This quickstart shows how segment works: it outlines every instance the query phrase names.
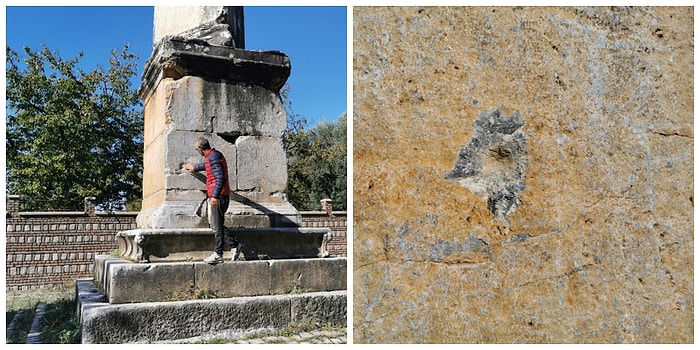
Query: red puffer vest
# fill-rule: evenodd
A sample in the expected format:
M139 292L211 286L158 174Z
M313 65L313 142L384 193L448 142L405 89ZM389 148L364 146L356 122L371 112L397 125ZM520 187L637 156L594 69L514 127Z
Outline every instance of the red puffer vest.
M230 197L230 190L228 172L227 163L222 153L212 148L205 153L205 165L207 180L207 192L209 197L219 198L224 197Z

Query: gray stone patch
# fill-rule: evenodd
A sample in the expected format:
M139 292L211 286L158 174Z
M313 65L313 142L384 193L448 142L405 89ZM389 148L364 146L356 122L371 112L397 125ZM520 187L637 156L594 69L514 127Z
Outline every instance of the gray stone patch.
M459 151L456 162L453 169L445 174L445 180L456 181L473 192L484 196L487 201L488 208L497 219L505 219L507 215L513 212L521 202L519 194L525 187L524 179L528 161L526 146L527 137L521 128L525 125L518 111L513 112L510 116L504 116L499 109L489 112L482 112L474 123L472 137L468 144Z
M488 260L490 257L490 252L488 244L483 240L469 235L465 241L461 242L452 242L441 240L435 243L431 244L428 255L429 261L438 262L452 260L464 262L477 262L483 260Z
M516 243L522 243L532 238L533 237L529 234L517 234L502 242L504 245Z

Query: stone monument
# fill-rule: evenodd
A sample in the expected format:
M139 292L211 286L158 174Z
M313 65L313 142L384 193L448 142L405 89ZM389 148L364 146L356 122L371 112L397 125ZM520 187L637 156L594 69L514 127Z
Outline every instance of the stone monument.
M330 230L299 229L300 214L287 200L287 159L282 137L286 127L286 112L278 92L292 72L289 57L278 51L254 51L242 49L245 45L242 8L222 6L156 7L154 13L154 50L145 67L140 94L145 102L143 195L142 208L137 218L137 230L119 233L118 238L123 256L131 260L143 262L194 260L204 258L211 249L211 240L205 202L206 197L205 174L191 174L182 168L184 163L200 163L204 160L196 151L196 140L203 136L227 158L231 191L231 203L225 217L225 225L244 241L246 258L322 257L327 255L326 242L331 239Z
M145 67L140 94L145 102L143 204L137 219L137 229L116 233L121 257L96 256L94 279L77 282L78 318L81 323L84 343L149 342L190 337L223 330L242 330L264 327L282 328L291 322L308 322L346 324L346 257L329 257L327 243L332 237L330 228L302 228L300 213L286 200L287 160L282 138L286 125L286 114L279 92L291 72L290 58L278 51L251 51L245 49L242 7L206 6L202 7L156 7L154 13L154 50ZM227 158L232 201L225 216L225 225L245 247L242 252L246 261L231 262L230 250L224 249L227 262L213 267L200 261L213 251L214 239L207 219L205 175L185 171L182 164L203 162L203 158L196 152L197 139L203 136ZM218 298L215 302L198 300L202 295Z
M229 180L234 193L227 217L227 227L264 227L297 226L300 221L299 213L286 200L287 160L282 138L286 125L286 113L279 94L291 71L290 59L279 51L244 51L244 38L242 34L242 9L228 7L206 6L202 7L156 7L154 11L154 51L146 66L140 93L145 103L143 200L141 212L137 219L138 227L151 229L194 227L208 227L206 216L197 216L197 210L206 196L203 177L196 177L181 168L184 163L196 163L204 161L195 151L197 137L206 136L213 146L225 155L229 163Z

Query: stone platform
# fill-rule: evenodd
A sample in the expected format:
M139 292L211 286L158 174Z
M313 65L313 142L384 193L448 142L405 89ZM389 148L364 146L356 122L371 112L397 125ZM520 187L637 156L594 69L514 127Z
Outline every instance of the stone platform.
M261 329L281 329L293 322L298 324L307 323L342 325L347 325L347 291L336 291L218 299L122 304L113 305L106 303L91 279L81 279L76 282L77 315L82 327L82 344L101 343L149 343L161 341L183 339L217 333L224 331L247 331Z
M227 262L213 266L200 262L141 263L105 255L98 255L95 259L94 279L79 279L76 283L77 316L81 326L83 343L146 343L182 339L227 331L243 332L260 329L280 329L292 323L314 323L318 325L332 324L339 326L347 325L347 258L286 259Z
M347 258L306 259L294 259L227 262L213 266L200 262L154 263L143 264L105 255L99 255L95 258L94 281L96 287L110 304L114 304L194 299L205 296L220 298L282 294L289 293L343 290L347 289Z
M119 246L121 257L136 262L158 262L201 261L212 253L214 244L213 232L209 228L190 228L188 229L139 229L118 232L116 236ZM327 244L332 238L332 231L328 228L275 227L271 228L228 228L229 232L241 242L244 246L242 253L246 260L313 258L321 258L329 256ZM231 260L231 255L230 249L225 249L224 259Z

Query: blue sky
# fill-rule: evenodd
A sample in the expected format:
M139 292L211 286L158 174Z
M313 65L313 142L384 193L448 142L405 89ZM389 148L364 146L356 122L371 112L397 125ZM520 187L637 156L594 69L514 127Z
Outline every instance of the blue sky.
M311 127L320 121L334 121L347 110L347 13L345 7L261 7L245 6L244 11L245 20L246 50L278 50L289 56L292 64L292 73L288 80L293 111L307 119ZM53 51L58 51L61 57L66 60L77 56L80 51L84 53L79 66L84 70L92 70L98 63L106 67L112 49L120 50L125 44L129 44L129 51L140 56L138 76L133 79L136 89L140 83L140 78L145 62L152 52L153 18L153 7L46 7L29 7L7 6L6 10L6 44L19 53L25 45L37 51L43 42Z

